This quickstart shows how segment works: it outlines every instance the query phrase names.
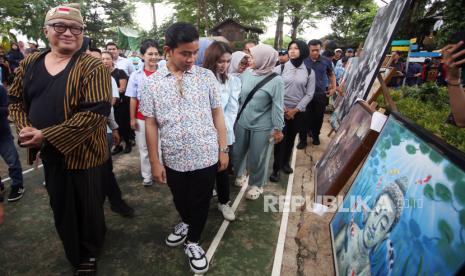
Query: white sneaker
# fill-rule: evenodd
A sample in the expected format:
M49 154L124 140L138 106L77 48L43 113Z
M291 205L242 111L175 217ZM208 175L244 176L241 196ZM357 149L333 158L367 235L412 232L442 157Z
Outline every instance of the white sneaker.
M166 244L173 247L182 244L185 240L187 236L188 230L188 225L182 222L175 226L173 232L169 234L165 241Z
M230 221L234 221L235 219L235 215L233 211L231 206L228 203L224 204L218 203L218 209L221 213L222 212L224 219Z
M151 180L144 180L142 184L143 184L144 187L148 187L153 185L153 181Z
M237 177L235 181L235 186L239 187L243 187L241 186L248 184L249 176L247 175L244 175Z
M187 243L189 244L185 244L185 246L184 250L189 259L189 264L192 271L193 272L197 274L203 274L207 272L209 267L209 263L205 255L205 253L203 249L197 244L199 243Z
M217 196L217 192L215 188L214 190L213 188L212 197L216 197Z

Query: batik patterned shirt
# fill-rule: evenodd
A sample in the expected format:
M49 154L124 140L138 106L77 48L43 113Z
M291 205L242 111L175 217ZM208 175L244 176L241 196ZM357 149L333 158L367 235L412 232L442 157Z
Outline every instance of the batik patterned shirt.
M171 73L167 67L163 67L147 78L141 88L141 96L140 111L146 117L151 117L155 118L159 128L162 156L165 165L174 170L182 172L198 170L214 165L218 162L218 143L217 132L213 122L212 109L221 108L219 83L211 71L194 65L190 70L184 72L181 82L177 80L176 76Z

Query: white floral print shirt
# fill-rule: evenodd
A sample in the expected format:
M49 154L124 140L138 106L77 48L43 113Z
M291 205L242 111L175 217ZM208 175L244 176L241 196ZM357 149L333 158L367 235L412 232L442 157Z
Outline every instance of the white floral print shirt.
M182 80L178 81L175 75L170 72L167 67L163 67L148 77L142 86L141 93L140 111L146 117L152 117L156 119L159 129L162 154L164 164L171 169L182 172L192 171L210 167L218 162L218 144L217 131L213 122L212 109L221 108L219 83L211 71L194 65L190 70L184 72Z

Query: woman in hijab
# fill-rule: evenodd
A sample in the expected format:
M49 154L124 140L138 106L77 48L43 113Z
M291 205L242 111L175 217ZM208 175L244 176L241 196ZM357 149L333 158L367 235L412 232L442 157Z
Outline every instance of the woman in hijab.
M235 51L231 56L231 63L229 67L229 74L240 77L239 76L250 66L250 63L251 59L249 55L242 51Z
M241 74L242 88L239 97L240 108L235 127L235 132L236 142L233 149L233 162L234 168L238 168L236 175L240 178L245 178L243 168L246 167L249 177L249 189L246 194L246 199L255 200L263 193L263 186L267 182L268 168L271 152L271 144L280 142L283 137L282 130L284 126L284 111L283 107L284 85L281 77L277 74L273 72L274 67L278 58L278 52L269 45L260 44L250 49L255 64L253 70L246 70ZM245 106L244 104L248 96L255 87L265 79L269 80L258 89ZM239 179L236 179L236 183L240 183Z
M309 57L309 50L306 43L300 40L294 40L289 43L288 49L288 53L290 60L284 64L284 67L278 66L273 70L281 76L284 82L285 91L284 96L284 117L285 125L283 131L284 136L283 141L274 145L274 158L273 171L270 177L270 181L274 182L278 182L280 178L280 170L287 174L293 173L293 169L289 166L290 159L294 145L294 141L299 129L303 124L303 118L306 107L313 97L315 89L315 74L304 64L304 60Z

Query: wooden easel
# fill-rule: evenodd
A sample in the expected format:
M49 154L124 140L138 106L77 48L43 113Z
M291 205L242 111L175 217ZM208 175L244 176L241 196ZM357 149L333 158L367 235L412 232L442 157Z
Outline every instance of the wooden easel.
M389 90L384 79L383 78L381 74L378 74L377 78L381 85L381 89L382 93L387 105L392 109L390 110L397 112L398 110L396 105L389 93ZM372 98L376 99L375 97ZM391 71L396 71L394 70L393 70ZM370 102L369 104L371 104Z
M367 99L368 104L370 104L374 102L381 93L384 95L382 82L387 87L386 83L389 83L394 76L395 76L397 72L395 68L388 68L390 69L388 73L383 78L381 70L380 71L377 78L379 83L380 83L380 86L372 96L371 98ZM381 76L382 81L381 83L380 78Z

